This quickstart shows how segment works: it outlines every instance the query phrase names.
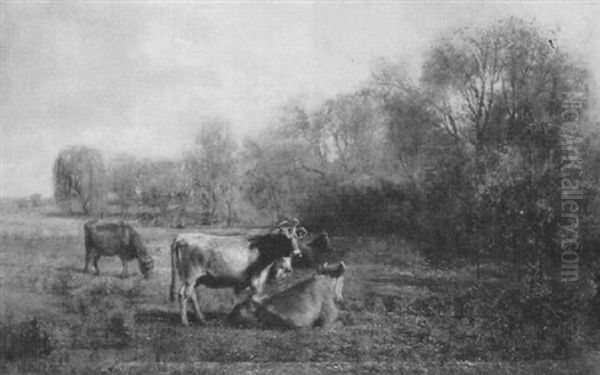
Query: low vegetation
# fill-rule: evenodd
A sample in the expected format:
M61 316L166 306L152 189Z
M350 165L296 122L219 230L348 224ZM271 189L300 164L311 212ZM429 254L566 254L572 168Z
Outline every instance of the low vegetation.
M202 309L206 311L207 324L188 328L181 326L176 305L168 303L170 268L168 245L176 230L143 227L141 231L157 261L154 277L147 281L138 274L129 279L118 278L121 267L118 259L104 258L101 276L82 273L84 254L81 220L60 218L70 233L51 230L65 228L55 218L34 211L2 218L3 238L0 262L3 277L1 371L25 371L94 373L102 370L126 374L148 371L168 371L184 373L202 370L208 373L278 372L293 368L296 373L361 373L399 371L416 374L435 373L460 373L527 374L539 372L554 374L588 373L595 363L593 347L598 342L590 322L576 321L586 314L567 315L575 311L570 307L559 308L560 298L533 284L531 290L507 285L491 270L478 279L476 267L463 267L444 270L428 266L415 245L395 237L331 237L336 252L329 260L343 259L349 266L345 277L344 300L338 321L330 331L315 329L288 331L234 327L225 319L231 307L231 291L200 289ZM45 238L19 234L17 223L25 228L33 223L45 229ZM282 288L312 273L308 270L298 272L277 287ZM572 361L567 368L562 361L568 358ZM595 298L588 298L586 304L594 303Z
M38 320L34 318L33 320L12 324L8 322L4 323L0 326L0 336L2 340L0 344L0 354L1 358L10 361L22 358L35 358L49 355L53 349L49 335L44 329L40 327Z

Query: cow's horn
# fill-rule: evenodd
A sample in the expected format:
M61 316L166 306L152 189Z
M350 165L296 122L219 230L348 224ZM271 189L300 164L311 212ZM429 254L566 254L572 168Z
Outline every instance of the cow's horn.
M278 228L282 228L281 227L289 225L289 220L285 219L283 220L275 226Z

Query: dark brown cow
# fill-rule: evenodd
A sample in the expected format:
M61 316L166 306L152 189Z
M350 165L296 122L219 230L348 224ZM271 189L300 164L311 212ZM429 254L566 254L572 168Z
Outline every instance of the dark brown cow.
M345 266L342 261L337 266L330 266L326 264L319 269L316 275L274 295L265 297L257 295L236 306L230 316L232 322L244 325L285 328L297 328L319 326L329 329L338 315L338 309L335 302L340 303L344 300L342 294Z
M86 252L84 272L87 272L90 259L93 263L97 275L99 274L98 261L101 256L117 256L121 259L123 268L121 277L128 277L128 271L127 262L137 259L138 261L140 270L145 277L149 278L154 266L154 259L150 255L139 234L130 225L123 222L109 222L89 221L84 224L84 239Z
M323 231L315 235L308 236L298 241L300 249L302 253L302 257L294 258L293 264L294 268L302 268L315 267L320 264L323 264L324 261L333 251L329 237L327 232Z
M233 288L238 302L246 299L257 293L261 293L271 273L281 273L282 268L291 271L291 255L301 255L297 242L297 229L295 225L291 227L280 227L277 231L248 238L240 236L217 236L198 233L179 234L171 245L172 275L170 291L170 299L174 302L177 286L177 281L181 281L182 285L179 290L180 311L182 323L188 326L187 309L187 300L191 298L199 320L203 322L203 315L200 310L196 288L200 285L204 285L210 288ZM242 292L246 292L249 288L249 295L242 298Z

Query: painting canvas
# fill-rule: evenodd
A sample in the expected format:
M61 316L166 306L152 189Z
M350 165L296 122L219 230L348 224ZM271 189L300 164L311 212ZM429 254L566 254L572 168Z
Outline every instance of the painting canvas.
M426 374L600 374L600 76L600 5L594 2L288 1L100 1L1 1L0 12L0 373L221 374L342 374L359 373Z

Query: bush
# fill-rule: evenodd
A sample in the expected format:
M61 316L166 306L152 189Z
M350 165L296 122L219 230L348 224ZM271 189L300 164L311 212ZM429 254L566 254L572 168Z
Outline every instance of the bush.
M117 348L123 348L128 346L134 335L135 324L134 313L130 311L126 311L118 308L111 311L108 316L106 328L107 343Z
M9 360L13 360L25 357L38 357L47 355L51 353L53 349L49 334L41 328L38 320L35 317L33 320L15 324L4 324L0 326L0 358Z
M475 327L466 338L479 348L481 353L495 353L499 357L506 360L562 359L577 355L584 346L589 325L587 318L589 313L590 301L580 294L573 288L568 289L549 280L541 280L507 286L487 284L473 287L453 299L455 316L460 321L468 321L470 326Z

